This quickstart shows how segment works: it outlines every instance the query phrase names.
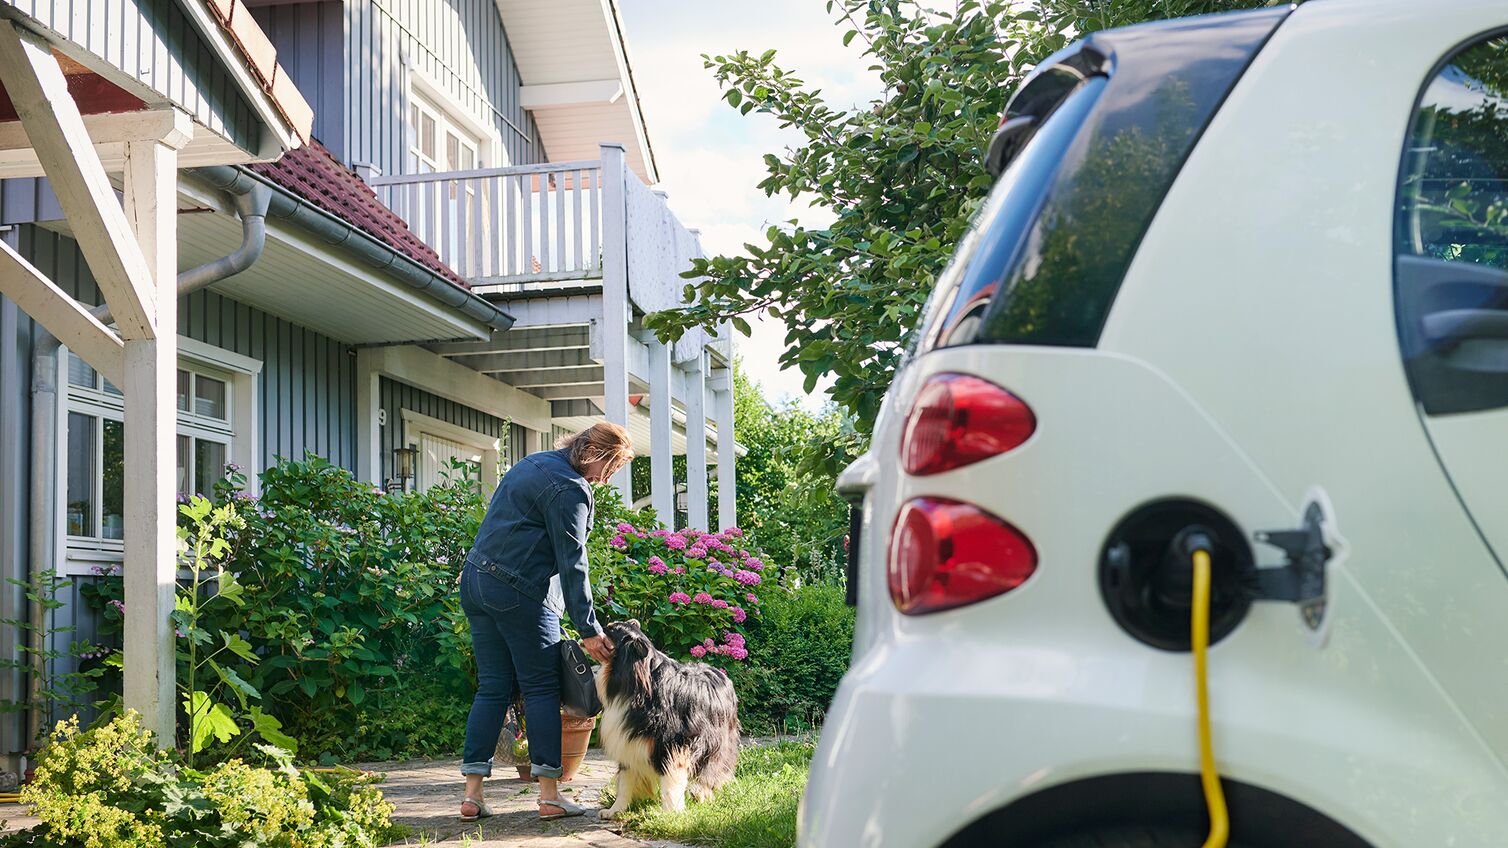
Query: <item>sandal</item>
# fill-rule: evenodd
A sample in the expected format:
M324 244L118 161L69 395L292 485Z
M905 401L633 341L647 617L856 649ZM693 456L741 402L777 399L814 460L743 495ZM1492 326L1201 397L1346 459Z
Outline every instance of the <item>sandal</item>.
M554 807L563 811L557 814L547 814L541 809L540 820L550 820L571 817L583 816L586 809L563 798L550 800L540 800L538 805L542 808L547 807Z
M465 823L474 822L480 819L491 818L494 814L481 799L463 798L460 820ZM475 814L469 815L465 812L466 805L471 804L477 811Z

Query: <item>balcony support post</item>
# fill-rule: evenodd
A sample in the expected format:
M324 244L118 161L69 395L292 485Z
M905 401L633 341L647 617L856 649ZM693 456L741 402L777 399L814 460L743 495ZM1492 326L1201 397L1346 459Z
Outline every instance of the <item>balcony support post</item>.
M626 237L625 154L622 144L605 143L600 146L602 166L602 212L603 222L602 271L603 309L599 336L602 342L601 358L604 370L604 412L607 421L628 428L628 337L632 310L628 293ZM626 502L632 503L630 468L623 468L611 481L621 492Z

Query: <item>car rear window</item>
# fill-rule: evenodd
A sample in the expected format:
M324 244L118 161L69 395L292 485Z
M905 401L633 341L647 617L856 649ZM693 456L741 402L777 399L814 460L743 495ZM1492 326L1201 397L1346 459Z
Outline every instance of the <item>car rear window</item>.
M1508 35L1480 39L1450 57L1423 88L1403 157L1396 222L1395 302L1403 357L1412 390L1427 415L1444 415L1508 407Z
M1155 23L1094 34L1079 43L1078 52L1101 55L1105 76L1089 78L1056 109L1003 175L934 291L917 350L980 342L1077 346L1095 346L1127 267L1162 200L1197 139L1256 52L1291 9L1279 8ZM1018 98L1030 91L1029 79Z

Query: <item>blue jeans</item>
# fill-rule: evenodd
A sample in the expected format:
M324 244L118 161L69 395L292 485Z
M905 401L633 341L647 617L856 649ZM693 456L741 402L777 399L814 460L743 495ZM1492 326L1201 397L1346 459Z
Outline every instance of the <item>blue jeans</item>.
M461 604L470 624L478 673L478 687L468 720L461 774L490 776L493 757L513 694L520 690L525 702L525 719L533 776L558 778L562 775L559 663L557 644L562 636L558 614L545 605L520 594L515 588L467 563L460 578Z

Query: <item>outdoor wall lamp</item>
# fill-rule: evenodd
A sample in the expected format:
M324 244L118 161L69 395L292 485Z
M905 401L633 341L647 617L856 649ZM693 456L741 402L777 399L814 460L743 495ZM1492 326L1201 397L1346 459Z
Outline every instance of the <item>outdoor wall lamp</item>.
M395 480L389 485L389 489L395 488L400 491L408 492L409 482L416 478L417 447L409 446L393 448L393 470Z

